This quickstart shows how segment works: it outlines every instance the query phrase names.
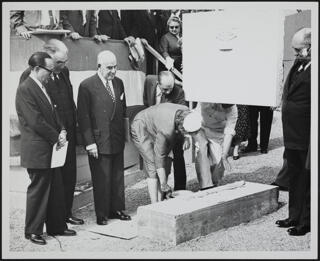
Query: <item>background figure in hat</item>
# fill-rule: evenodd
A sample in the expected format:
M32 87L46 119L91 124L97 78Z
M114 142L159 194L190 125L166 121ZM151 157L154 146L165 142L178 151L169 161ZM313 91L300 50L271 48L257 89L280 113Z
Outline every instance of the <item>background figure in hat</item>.
M185 138L183 146L184 150L190 148L190 138L189 134L195 134L201 128L201 117L199 113L190 111L186 106L178 104L168 103L160 103L162 104L155 105L139 112L134 118L131 124L131 136L134 143L143 159L143 161L148 177L147 179L149 195L152 203L162 200L162 197L168 195L172 190L167 183L167 174L165 169L167 162L169 152L171 151L179 135L183 135Z
M218 185L224 173L225 169L230 170L231 168L230 164L227 159L232 139L235 134L235 127L238 115L236 105L230 104L208 103L200 103L200 107L198 104L197 110L201 110L201 114L203 119L201 131L199 133L195 138L196 154L196 160L195 165L201 191Z

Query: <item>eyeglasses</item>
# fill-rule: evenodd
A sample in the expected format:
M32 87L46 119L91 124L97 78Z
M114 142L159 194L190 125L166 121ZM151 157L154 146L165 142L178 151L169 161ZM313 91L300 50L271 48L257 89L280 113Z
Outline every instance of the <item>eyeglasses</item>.
M176 29L180 28L180 26L169 26L170 29Z
M55 62L58 64L66 64L68 61L68 59L64 61L59 61L59 60Z
M53 71L43 66L39 65L37 66L39 67L46 70L46 71L50 72L51 75L53 73Z

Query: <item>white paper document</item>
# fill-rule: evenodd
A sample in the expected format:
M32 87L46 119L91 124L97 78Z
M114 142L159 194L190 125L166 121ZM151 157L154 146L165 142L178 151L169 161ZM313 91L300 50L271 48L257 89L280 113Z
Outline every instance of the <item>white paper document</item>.
M68 141L67 141L64 146L57 150L57 143L54 144L52 152L51 164L51 168L55 168L63 166L65 162L67 151L68 145Z

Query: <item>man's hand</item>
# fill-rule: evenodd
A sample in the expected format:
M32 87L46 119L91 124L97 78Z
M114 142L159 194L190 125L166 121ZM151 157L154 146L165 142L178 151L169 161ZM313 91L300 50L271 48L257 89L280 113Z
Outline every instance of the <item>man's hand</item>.
M92 38L97 42L100 43L102 40L100 35L96 35Z
M67 134L66 130L62 130L59 135L58 138L58 144L62 145L63 146L64 146L67 140L66 138Z
M228 160L227 158L228 157L223 155L222 158L222 163L225 169L225 170L230 171L231 171L231 165Z
M111 38L109 36L105 35L100 35L100 37L103 43L104 42L105 42L109 40Z
M198 153L200 149L199 142L195 142L194 144L195 148L195 158L196 158Z
M73 40L77 40L83 37L81 36L80 35L80 34L76 32L72 32L70 35L70 38Z
M133 36L129 36L125 38L124 37L124 41L126 41L129 46L130 47L134 46L135 42L135 38Z
M190 143L191 145L190 138L191 137L185 137L184 140L183 146L183 150L186 150L190 148Z
M94 157L94 158L98 159L98 151L97 146L96 144L92 144L92 148L91 146L89 150L88 148L88 153L89 155Z
M166 59L166 65L165 65L168 70L172 69L174 64L174 60L170 57L168 56Z
M16 28L17 32L17 34L21 36L25 39L27 39L27 40L31 38L31 34L30 31L29 31L23 26L18 27Z

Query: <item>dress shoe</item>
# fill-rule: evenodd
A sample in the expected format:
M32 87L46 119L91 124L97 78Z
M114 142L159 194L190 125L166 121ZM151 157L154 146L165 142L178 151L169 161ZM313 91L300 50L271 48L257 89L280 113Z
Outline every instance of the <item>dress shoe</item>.
M268 152L268 150L266 149L262 149L260 150L261 154L267 154Z
M255 152L257 151L257 147L249 146L245 147L245 149L243 151L244 153Z
M41 245L45 245L46 243L45 239L41 236L43 235L29 234L25 234L25 238L29 240L33 243Z
M291 221L291 220L287 218L287 219L282 220L278 220L274 223L278 225L278 227L282 227L285 228L295 226L297 225L297 222L295 221Z
M48 235L53 236L75 236L77 234L76 231L69 229L64 230L63 232L55 233L48 233Z
M116 212L111 214L110 217L111 218L123 220L131 220L131 217L130 216L125 214L121 211L116 211Z
M106 218L102 217L97 217L97 224L100 225L107 225L107 223L108 223Z
M241 157L238 155L237 156L233 156L233 160L237 160Z
M69 223L75 225L80 225L84 224L84 220L83 220L79 218L77 218L73 216L70 216L72 217L68 217L66 220L66 223Z
M290 228L287 230L289 235L294 236L300 236L304 235L309 232L310 232L310 226L297 226Z

